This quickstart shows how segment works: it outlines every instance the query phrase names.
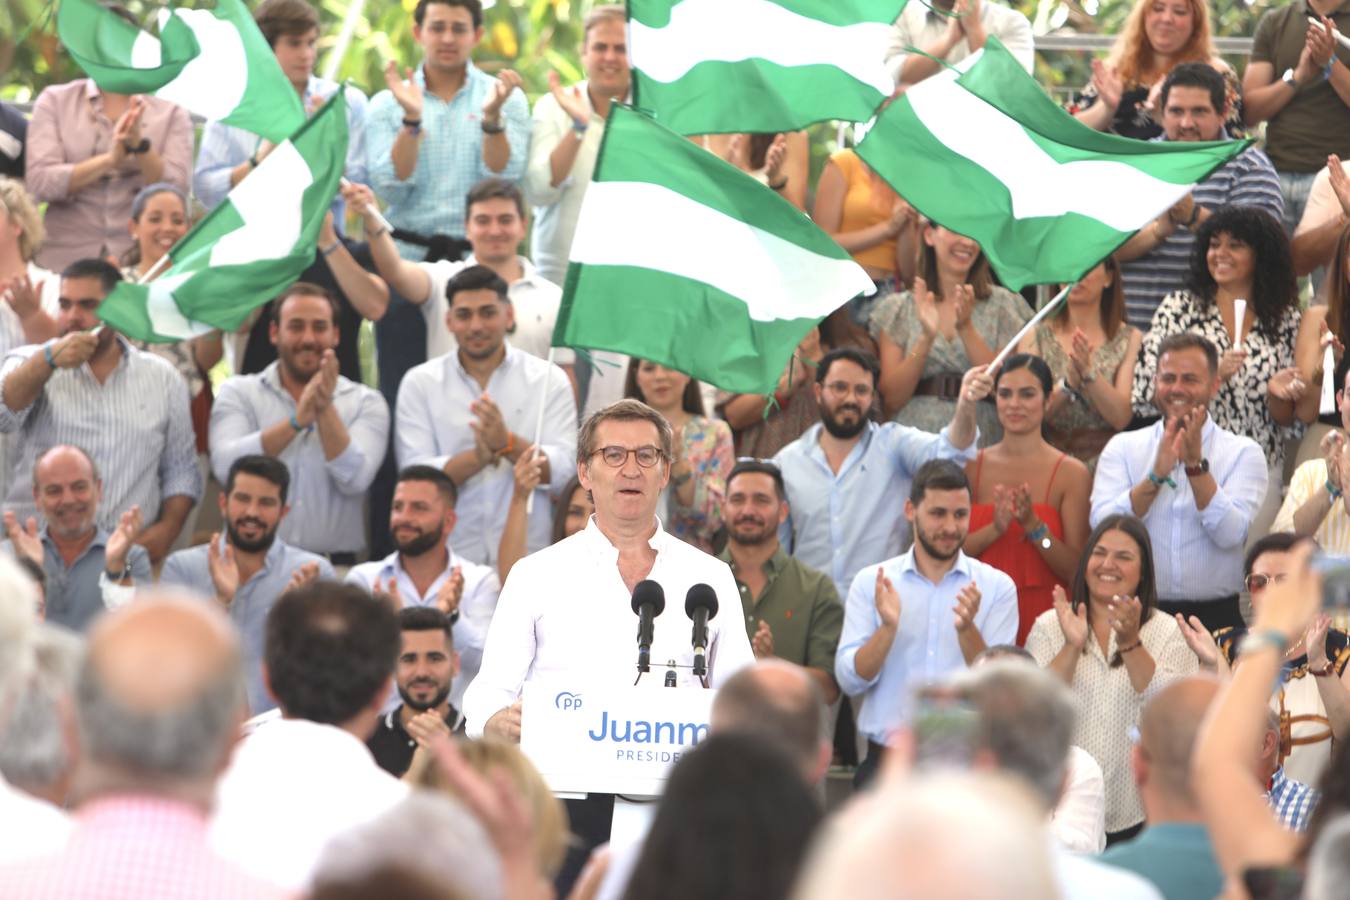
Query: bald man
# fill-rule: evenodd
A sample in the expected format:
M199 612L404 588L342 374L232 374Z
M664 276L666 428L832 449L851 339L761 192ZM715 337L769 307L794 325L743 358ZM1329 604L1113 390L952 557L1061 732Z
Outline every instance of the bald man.
M40 900L79 896L216 898L279 897L281 892L252 878L207 849L206 818L217 779L226 766L245 711L239 644L230 624L221 612L191 599L154 594L106 616L93 627L77 684L76 715L84 757L74 793L81 798L71 839L61 854L0 871L0 897Z
M1190 765L1197 733L1208 708L1219 690L1219 682L1209 677L1191 677L1177 680L1151 698L1142 711L1139 725L1140 739L1133 749L1132 768L1148 822L1146 829L1132 841L1109 848L1101 857L1102 862L1133 871L1151 881L1168 900L1187 900L1198 897L1212 897L1221 893L1225 883L1204 824L1204 818L1191 789Z
M151 577L150 557L143 547L132 542L143 526L140 510L135 507L123 514L116 530L110 532L97 524L104 487L97 466L82 448L61 444L40 454L33 471L33 497L44 523L41 527L33 516L21 523L11 510L3 513L7 539L3 549L13 556L28 558L46 572L46 620L83 633L100 613L129 599L130 591L118 589L138 578L145 584Z

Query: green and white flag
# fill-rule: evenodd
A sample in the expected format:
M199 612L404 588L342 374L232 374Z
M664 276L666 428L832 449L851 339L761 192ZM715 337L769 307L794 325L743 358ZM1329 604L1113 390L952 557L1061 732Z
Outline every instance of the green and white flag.
M98 308L100 318L130 338L156 342L170 342L198 336L214 329L235 331L253 309L273 298L313 262L318 232L343 174L348 138L345 100L339 91L295 135L272 150L257 168L228 193L228 197L169 250L170 267L156 279L145 284L120 283Z
M553 340L554 345L618 351L658 362L727 390L744 393L771 393L799 341L821 318L873 285L863 270L833 241L796 208L760 182L631 108L613 105L591 183L587 188L571 248L569 269Z
M630 61L632 65L634 106L651 112L662 125L682 134L789 131L823 120L867 121L895 87L883 61L892 26L905 4L905 0L628 0Z
M1219 142L1144 142L1099 132L1078 121L1055 103L992 35L981 52L911 88L884 110L857 149L858 155L916 209L937 223L978 241L1004 284L1015 290L1029 284L1075 281L1225 163L1249 147L1251 140Z
M152 36L93 0L60 0L57 18L61 42L100 89L121 94L150 94L177 104L209 120L218 120L280 143L302 125L305 115L301 101L241 0L217 0L214 9L161 9L158 37Z

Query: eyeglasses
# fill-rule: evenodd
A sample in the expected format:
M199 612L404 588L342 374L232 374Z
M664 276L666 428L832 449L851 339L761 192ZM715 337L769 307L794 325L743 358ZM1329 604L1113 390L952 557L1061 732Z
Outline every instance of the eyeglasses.
M603 447L596 451L608 466L615 468L623 467L631 453L635 459L641 468L650 468L655 466L662 460L664 455L658 447L647 445L631 449L615 445Z
M873 395L874 387L865 384L851 385L847 382L838 381L825 384L823 389L836 396L847 396L851 393L860 400L867 400Z
M1272 583L1282 583L1286 581L1288 576L1284 573L1273 575L1274 576L1258 573L1253 573L1245 576L1244 583L1249 593L1255 593L1263 590Z

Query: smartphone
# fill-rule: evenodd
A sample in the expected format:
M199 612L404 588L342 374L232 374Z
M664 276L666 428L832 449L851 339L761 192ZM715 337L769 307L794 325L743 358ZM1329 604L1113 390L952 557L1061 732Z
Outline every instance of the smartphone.
M915 742L915 764L917 768L968 768L973 761L975 736L978 723L978 714L962 697L960 693L948 687L930 686L917 689L915 711L911 721Z
M1322 582L1322 608L1329 611L1350 609L1350 557L1318 554L1313 556L1312 568L1320 574Z

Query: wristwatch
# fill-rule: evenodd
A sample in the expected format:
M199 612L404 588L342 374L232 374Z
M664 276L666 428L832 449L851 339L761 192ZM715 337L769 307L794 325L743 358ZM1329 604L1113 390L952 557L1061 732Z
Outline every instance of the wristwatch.
M1191 477L1195 477L1203 475L1209 472L1210 468L1207 458L1202 458L1198 465L1193 466L1185 464L1184 469L1186 476Z
M1335 664L1328 658L1320 668L1316 669L1309 667L1308 672L1316 677L1329 677L1335 674Z
M1281 80L1297 90L1298 86L1295 76L1295 70L1292 68L1287 68L1281 76Z
M147 153L151 148L151 143L148 138L144 138L138 143L133 145L123 142L123 146L126 153L130 155L135 155Z

